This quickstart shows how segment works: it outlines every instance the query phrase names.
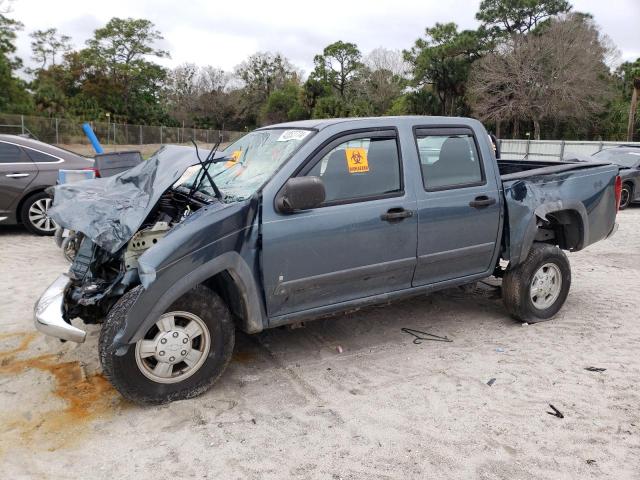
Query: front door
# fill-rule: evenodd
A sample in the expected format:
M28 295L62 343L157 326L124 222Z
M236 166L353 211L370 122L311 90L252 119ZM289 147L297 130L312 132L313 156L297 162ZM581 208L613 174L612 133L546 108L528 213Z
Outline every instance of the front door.
M272 221L265 221L263 228L263 267L268 313L271 318L402 289L410 287L416 261L417 228L416 203L413 194L405 191L397 138L395 130L349 134L336 139L327 145L305 165L299 175L319 176L323 181L327 193L325 203L318 208L286 215L280 214Z
M21 147L13 144L0 141L0 219L3 217L9 217L13 215L20 199L23 195L23 193L38 174L38 168L25 153Z
M422 188L418 195L418 261L413 286L435 283L493 271L492 263L498 240L501 210L500 193L492 168L485 170L473 131L467 128L448 128L444 129L416 129L415 133L422 173Z

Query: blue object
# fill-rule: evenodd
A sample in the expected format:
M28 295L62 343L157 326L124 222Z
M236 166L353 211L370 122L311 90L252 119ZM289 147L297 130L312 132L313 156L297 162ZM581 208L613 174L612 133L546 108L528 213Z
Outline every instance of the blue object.
M88 138L92 145L95 151L99 154L104 153L104 151L89 123L84 123L82 126L83 131Z

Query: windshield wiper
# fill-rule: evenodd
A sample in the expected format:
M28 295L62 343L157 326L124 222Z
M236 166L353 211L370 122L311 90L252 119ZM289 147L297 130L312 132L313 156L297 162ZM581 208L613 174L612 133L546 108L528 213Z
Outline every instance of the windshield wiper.
M210 164L218 163L227 158L213 159L221 142L220 140L215 144L203 162L200 156L197 144L193 139L191 140L195 147L196 151L196 155L201 166L202 176L200 176L200 171L194 180L194 181L189 192L189 198L191 198L194 192L199 190L206 176L210 183L214 191L216 198L221 201L223 200L223 196L213 179L209 173L208 168Z

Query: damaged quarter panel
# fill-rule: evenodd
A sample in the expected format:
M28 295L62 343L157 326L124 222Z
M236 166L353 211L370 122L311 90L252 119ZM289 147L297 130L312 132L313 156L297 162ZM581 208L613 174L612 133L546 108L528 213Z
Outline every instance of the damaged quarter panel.
M608 236L614 227L616 216L611 214L616 211L614 189L616 166L598 166L587 170L574 170L560 173L539 175L517 180L508 180L508 175L503 177L503 181L508 217L508 229L506 229L505 255L514 265L524 261L535 239L540 223L550 221L549 215L577 224L579 231L571 241L568 250L577 251Z

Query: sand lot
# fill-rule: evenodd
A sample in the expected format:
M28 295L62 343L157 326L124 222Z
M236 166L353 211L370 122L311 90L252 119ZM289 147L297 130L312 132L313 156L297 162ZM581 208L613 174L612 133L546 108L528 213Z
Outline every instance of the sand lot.
M44 289L67 265L51 238L33 237L19 228L0 227L0 464L4 478L128 478L160 480L174 478L249 479L301 478L342 479L430 478L437 479L629 479L640 477L640 208L631 208L619 214L620 229L614 237L570 256L574 280L567 303L554 320L526 327L509 319L493 289L484 286L469 294L457 289L315 322L296 330L278 329L255 336L239 335L234 359L216 387L201 397L164 406L143 408L124 402L101 375L97 355L98 328L90 328L86 344L63 343L36 333L32 325L32 305ZM448 336L453 343L425 342L416 346L402 326ZM563 412L564 420L547 414L549 402ZM589 366L607 368L602 374L584 370Z

